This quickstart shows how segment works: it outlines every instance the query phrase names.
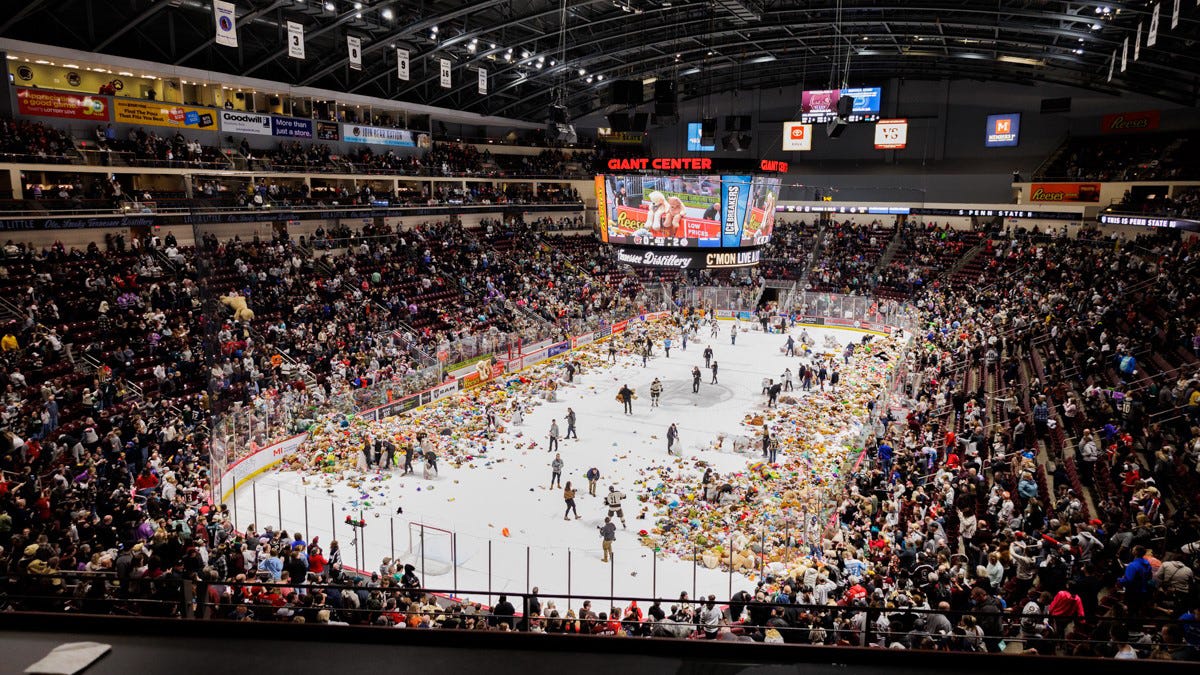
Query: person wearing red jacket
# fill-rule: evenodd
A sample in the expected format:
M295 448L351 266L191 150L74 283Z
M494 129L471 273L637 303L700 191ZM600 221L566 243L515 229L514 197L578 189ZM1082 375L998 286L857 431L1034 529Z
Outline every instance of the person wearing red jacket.
M1047 612L1052 618L1052 625L1056 636L1061 637L1064 633L1068 624L1075 621L1083 620L1085 614L1082 601L1075 591L1074 583L1068 583L1067 588L1058 592L1047 607Z
M322 578L328 561L325 557L321 548L317 543L315 537L313 542L308 549L308 572Z

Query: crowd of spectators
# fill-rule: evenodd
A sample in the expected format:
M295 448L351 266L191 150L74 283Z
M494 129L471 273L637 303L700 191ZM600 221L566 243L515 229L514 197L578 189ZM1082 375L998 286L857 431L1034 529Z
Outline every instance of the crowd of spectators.
M1174 189L1172 196L1159 199L1137 198L1129 190L1125 194L1121 202L1115 209L1121 212L1195 219L1200 218L1200 188L1194 187L1184 187Z
M933 223L922 223L901 228L897 250L888 265L881 269L876 292L881 295L908 297L921 291L926 283L953 267L955 263L982 240L982 232L958 230Z
M70 135L44 123L0 118L0 155L9 155L27 159L33 157L44 163L49 162L55 163L67 161L66 155L73 145Z
M335 542L307 541L303 533L232 531L226 512L206 506L208 413L268 417L285 409L297 429L323 405L383 381L423 386L423 355L487 336L533 330L565 331L576 323L621 316L644 303L648 278L617 266L578 220L528 221L508 216L469 230L456 221L431 222L398 232L379 225L321 231L303 242L204 238L195 249L151 238L129 247L117 237L84 251L20 249L0 267L4 293L28 314L6 328L0 343L6 389L0 467L0 549L11 602L23 608L176 615L184 611L180 583L199 583L195 611L202 617L706 638L992 652L1014 645L1040 653L1195 659L1200 648L1193 577L1200 537L1197 509L1200 453L1200 292L1195 287L1196 245L1173 232L1121 242L1087 230L1072 239L1025 232L961 235L931 228L914 231L901 259L928 280L985 235L982 261L990 286L951 283L899 286L919 308L921 329L907 355L898 398L882 410L862 470L847 479L819 551L797 578L768 577L723 603L701 598L574 613L534 599L518 615L505 599L489 609L425 596L413 569L389 559L372 575L347 571ZM864 289L880 272L871 268L894 233L877 224L831 228L819 266L829 288ZM807 230L781 224L780 250L796 255ZM253 318L219 304L216 297L246 299ZM66 573L101 573L81 582ZM337 255L312 256L324 246Z
M1200 163L1196 159L1197 135L1193 133L1144 133L1131 135L1112 135L1096 137L1073 137L1051 162L1035 176L1035 180L1056 179L1103 181L1189 180L1200 178Z
M819 258L811 270L808 279L811 290L834 292L848 294L869 292L878 282L880 274L878 263L894 233L893 227L885 227L880 221L864 224L847 222L834 222L827 226Z

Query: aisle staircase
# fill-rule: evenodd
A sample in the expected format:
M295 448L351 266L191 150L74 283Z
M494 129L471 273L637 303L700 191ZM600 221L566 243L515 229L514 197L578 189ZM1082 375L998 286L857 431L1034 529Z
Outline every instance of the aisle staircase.
M798 288L803 289L807 287L808 283L808 279L820 255L820 252L823 247L827 229L825 222L821 222L818 227L818 230L814 238L813 247L805 266L803 273L797 283Z

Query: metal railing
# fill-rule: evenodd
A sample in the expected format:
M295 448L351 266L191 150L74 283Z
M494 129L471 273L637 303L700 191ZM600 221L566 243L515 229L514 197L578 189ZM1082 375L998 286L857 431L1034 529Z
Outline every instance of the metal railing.
M1195 621L1172 618L1058 615L1004 611L914 608L905 603L885 607L880 601L839 604L805 604L775 595L764 598L703 595L685 590L671 601L660 595L583 594L529 587L519 591L427 587L398 573L374 578L333 570L297 582L279 583L268 573L247 574L244 581L119 577L115 574L51 570L47 573L0 576L0 611L156 617L195 621L215 620L338 623L371 630L401 625L434 629L485 630L555 634L585 634L643 638L702 639L731 634L757 637L764 644L790 644L870 646L938 651L1052 655L1112 656L1124 641L1143 659L1163 650L1188 660L1200 660L1200 653L1181 638L1197 628ZM1164 643L1167 626L1177 637L1177 643Z

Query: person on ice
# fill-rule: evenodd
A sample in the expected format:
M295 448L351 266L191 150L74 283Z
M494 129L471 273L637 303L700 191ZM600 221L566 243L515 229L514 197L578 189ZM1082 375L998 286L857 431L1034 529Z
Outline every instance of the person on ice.
M661 394L663 390L663 386L659 378L656 377L650 386L651 400L651 407L658 407L659 405Z
M621 520L622 528L626 528L626 523L623 513L622 502L625 497L624 493L617 491L615 486L610 486L608 494L605 499L608 511L607 519L615 515Z
M618 400L623 403L624 413L627 414L632 415L632 400L634 392L627 384L622 386L617 395Z
M575 411L570 407L568 407L566 416L567 426L567 432L565 438L569 439L574 438L578 441L578 436L576 430L576 423L577 417Z
M603 526L598 526L602 539L603 554L602 561L607 563L612 553L612 544L615 539L615 526L611 521L611 517L606 517L605 522Z
M555 457L551 464L552 474L550 487L552 490L557 482L558 487L562 487L561 478L562 469L564 464L560 454L556 453Z
M565 486L563 495L566 506L566 510L564 514L564 520L569 520L569 514L574 513L576 520L581 518L577 511L575 500L576 490L572 488L572 484L569 480Z
M588 491L590 496L596 496L596 488L599 478L601 477L598 468L592 467L587 471L586 476L588 483Z

